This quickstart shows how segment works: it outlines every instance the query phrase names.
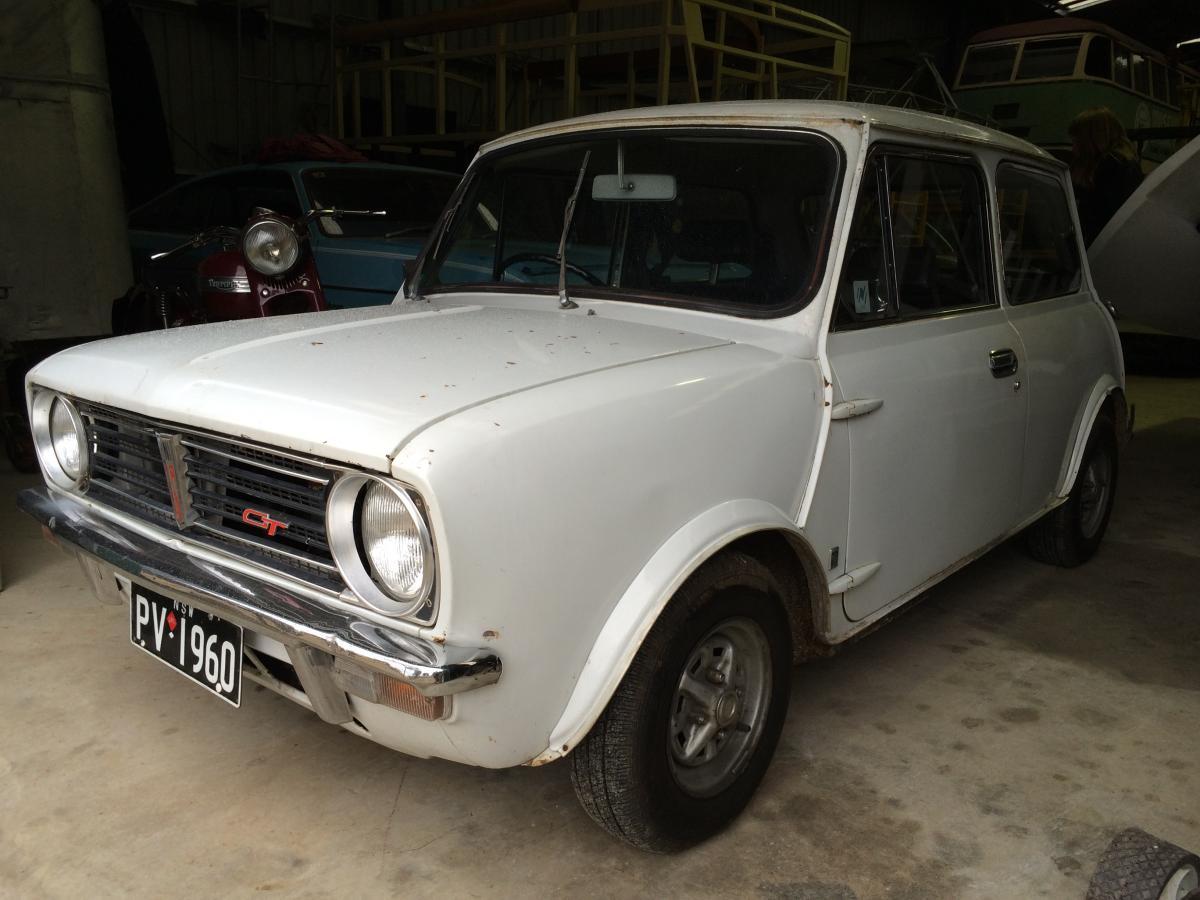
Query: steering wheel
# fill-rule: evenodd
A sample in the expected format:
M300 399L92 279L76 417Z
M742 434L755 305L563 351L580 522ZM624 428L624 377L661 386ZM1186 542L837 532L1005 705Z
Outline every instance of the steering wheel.
M525 252L527 253L518 253L508 257L500 263L499 272L503 273L511 266L518 262L533 261L548 263L556 267L560 266L560 261L557 257L547 254ZM565 268L581 277L591 285L596 286L604 286L604 281L579 265L566 261Z

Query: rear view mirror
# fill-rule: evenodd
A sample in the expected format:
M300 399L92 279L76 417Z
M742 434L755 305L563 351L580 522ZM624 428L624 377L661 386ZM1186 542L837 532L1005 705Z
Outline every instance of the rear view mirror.
M673 201L676 197L677 189L675 176L663 174L633 174L624 173L613 175L598 175L593 179L592 190L592 199L599 201Z

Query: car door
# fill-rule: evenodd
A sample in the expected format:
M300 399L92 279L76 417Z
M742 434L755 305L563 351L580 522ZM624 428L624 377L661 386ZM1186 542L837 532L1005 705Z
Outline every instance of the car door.
M978 163L967 156L916 153L898 148L875 152L865 171L837 293L827 349L834 380L833 428L848 429L850 482L845 574L830 586L841 593L846 617L857 621L890 604L1009 531L1016 522L1026 420L1025 394L1020 390L1019 338L998 304L992 256L986 182Z
M1030 411L1020 505L1023 520L1044 508L1054 499L1085 403L1102 374L1110 370L1111 325L1107 311L1094 301L1082 277L1080 243L1069 206L1066 181L1061 174L1005 161L998 166L996 180L1001 242L1003 249L1004 292L1010 319L1022 340L1024 362L1022 380Z

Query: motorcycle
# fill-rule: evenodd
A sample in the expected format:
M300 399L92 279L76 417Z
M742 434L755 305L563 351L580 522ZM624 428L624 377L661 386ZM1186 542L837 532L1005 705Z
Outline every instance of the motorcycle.
M176 247L153 255L141 273L141 280L113 305L113 334L124 334L203 323L328 310L309 243L308 225L314 218L384 214L377 211L317 208L297 219L259 207L241 229L223 225L201 232ZM169 276L174 270L169 264L182 254L208 249L215 244L221 245L198 262L194 287Z

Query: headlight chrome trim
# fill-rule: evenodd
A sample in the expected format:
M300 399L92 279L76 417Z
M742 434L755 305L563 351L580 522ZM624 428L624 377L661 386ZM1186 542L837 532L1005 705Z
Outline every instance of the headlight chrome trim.
M91 469L91 447L86 426L74 403L67 396L49 389L35 388L30 405L31 426L36 452L44 472L52 484L64 490L80 493L85 492ZM54 437L51 431L51 413L56 402L61 403L67 412L80 444L79 477L73 477L65 471L54 448Z
M268 215L258 219L245 228L241 238L240 248L247 265L262 275L273 278L284 277L297 266L301 258L300 239L293 226L282 218ZM264 268L255 262L254 258L248 250L249 241L256 231L269 227L282 229L290 239L289 253L290 259L285 266L275 269Z
M432 597L435 578L436 559L432 537L424 512L414 499L410 488L394 480L358 472L347 472L338 477L331 488L327 503L326 531L333 558L348 588L362 602L376 611L389 616L409 618L418 612ZM412 596L395 596L383 589L371 574L365 551L359 544L361 502L368 488L377 483L395 495L413 521L418 531L423 559L422 581ZM429 623L434 617L421 616L422 622Z

